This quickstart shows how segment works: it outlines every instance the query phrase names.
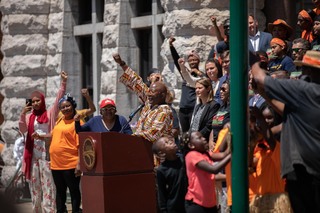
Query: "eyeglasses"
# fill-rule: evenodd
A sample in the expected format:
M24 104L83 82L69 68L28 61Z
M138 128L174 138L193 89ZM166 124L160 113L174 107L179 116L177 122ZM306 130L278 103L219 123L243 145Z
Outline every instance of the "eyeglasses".
M103 112L110 111L111 112L116 110L116 108L112 107L108 108L101 108L102 113Z

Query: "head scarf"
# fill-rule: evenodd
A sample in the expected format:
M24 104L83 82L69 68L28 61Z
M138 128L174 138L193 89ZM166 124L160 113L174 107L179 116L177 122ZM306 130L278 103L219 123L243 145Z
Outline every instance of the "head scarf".
M270 42L270 45L273 43L277 44L281 46L286 47L286 45L285 41L284 41L281 39L277 38L273 38Z
M312 23L313 21L311 17L306 10L302 10L299 12L299 16L300 15L305 19Z
M25 162L24 171L27 180L30 180L31 174L31 163L33 150L34 142L33 138L31 136L34 132L34 123L37 116L37 122L41 124L43 123L47 123L48 121L47 113L46 108L45 99L43 94L37 91L36 91L31 94L31 98L35 97L40 98L41 102L40 109L36 110L34 108L29 118L28 129L24 153L24 164Z

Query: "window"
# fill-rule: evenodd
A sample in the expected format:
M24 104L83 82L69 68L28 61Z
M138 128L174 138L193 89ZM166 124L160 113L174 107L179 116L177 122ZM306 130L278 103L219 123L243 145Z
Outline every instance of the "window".
M99 99L100 95L100 76L101 70L100 65L102 50L102 37L104 22L103 24L104 4L104 0L92 0L90 1L79 1L78 4L79 11L78 12L78 25L74 26L74 35L77 39L81 56L82 70L81 75L82 83L81 88L87 87L90 93L93 97L93 101L96 106L98 106ZM87 103L83 99L83 107L87 107Z
M131 18L131 29L137 30L138 38L138 45L141 53L140 58L140 68L141 72L140 74L145 81L149 73L152 68L157 68L161 71L163 67L163 63L160 59L160 49L162 42L163 44L164 37L161 32L161 27L163 23L164 14L163 13L164 11L160 4L160 0L137 0L136 3L137 13L137 17Z

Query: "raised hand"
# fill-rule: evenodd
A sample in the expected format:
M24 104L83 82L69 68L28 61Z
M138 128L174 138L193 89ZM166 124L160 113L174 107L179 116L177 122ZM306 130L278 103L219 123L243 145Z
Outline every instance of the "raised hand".
M33 107L29 105L28 107L28 103L26 103L26 104L22 111L22 114L26 114L26 113L31 111Z
M87 88L82 88L81 91L82 96L86 97L85 98L89 96L90 96Z
M68 76L67 72L63 71L62 70L60 75L63 81L66 82L68 77Z
M184 58L180 58L179 57L178 62L180 66L185 64L185 62Z
M116 63L120 65L123 61L122 60L119 54L117 53L115 53L112 55Z
M74 117L75 122L76 121L80 121L81 117L79 114L76 114Z
M172 43L176 40L172 35L169 39L169 45L172 46Z
M211 17L210 15L210 19L213 24L213 25L217 25L217 21L216 17L212 15Z

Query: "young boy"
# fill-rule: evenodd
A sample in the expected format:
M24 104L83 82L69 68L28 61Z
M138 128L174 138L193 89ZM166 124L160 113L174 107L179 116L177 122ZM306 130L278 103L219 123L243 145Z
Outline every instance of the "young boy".
M270 45L272 54L274 57L270 62L269 61L268 68L271 74L272 74L272 72L280 70L284 70L288 72L289 74L294 71L296 70L295 66L292 59L288 56L286 54L287 50L287 46L286 42L281 39L277 38L273 38L270 43Z
M181 213L185 212L184 201L185 203L185 196L187 188L185 168L182 156L177 155L178 148L173 138L171 137L162 137L153 144L152 149L155 155L159 156L160 158L164 158L164 160L157 169L158 200L159 206L161 212L177 212Z

